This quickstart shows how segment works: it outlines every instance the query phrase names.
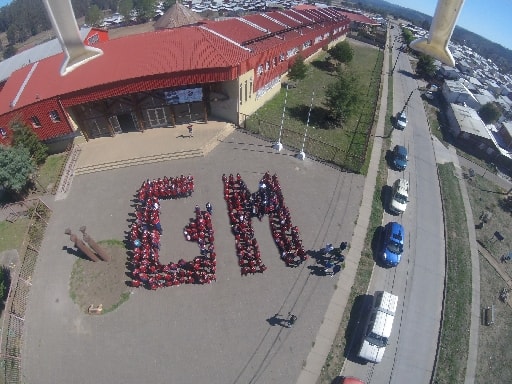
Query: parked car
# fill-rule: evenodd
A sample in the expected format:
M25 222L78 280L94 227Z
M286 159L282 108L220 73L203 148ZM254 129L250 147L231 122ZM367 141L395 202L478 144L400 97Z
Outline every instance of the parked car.
M397 170L402 171L406 169L408 161L408 152L406 147L399 145L395 145L394 149L393 150L393 155L392 159L393 165Z
M400 112L397 114L396 121L396 128L402 130L403 130L406 128L408 120L407 119L405 112Z
M400 178L393 183L390 201L389 204L389 209L392 213L399 214L403 213L406 209L408 201L409 191L409 184L408 180Z
M405 235L403 226L399 223L395 222L390 222L385 225L384 231L384 237L382 247L382 260L385 265L389 267L395 267L399 264L403 252L403 248Z
M433 100L434 98L434 93L431 91L426 91L424 94L425 98L430 99L428 100Z
M395 314L398 303L398 296L392 294L384 291L377 291L373 297L373 303L365 324L365 333L358 355L360 358L373 363L381 363L385 351L392 331Z

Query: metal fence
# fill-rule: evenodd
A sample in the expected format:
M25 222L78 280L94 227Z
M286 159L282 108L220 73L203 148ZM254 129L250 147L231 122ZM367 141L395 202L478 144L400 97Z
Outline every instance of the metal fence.
M5 384L21 384L21 353L23 337L25 314L32 276L35 268L40 247L48 221L51 215L51 210L40 200L31 200L32 205L28 208L30 217L27 231L25 235L20 256L20 264L12 267L11 283L4 311L0 336L0 350L1 354L0 365L3 371L4 380Z

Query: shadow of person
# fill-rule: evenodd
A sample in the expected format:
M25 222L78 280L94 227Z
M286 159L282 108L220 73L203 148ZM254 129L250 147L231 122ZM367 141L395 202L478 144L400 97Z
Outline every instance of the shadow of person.
M307 267L311 272L312 275L321 276L326 276L325 267L321 265L311 265Z
M276 314L271 317L265 320L270 324L268 325L274 326L279 325L279 326L288 328L289 327L289 323L288 319L283 318L280 314Z

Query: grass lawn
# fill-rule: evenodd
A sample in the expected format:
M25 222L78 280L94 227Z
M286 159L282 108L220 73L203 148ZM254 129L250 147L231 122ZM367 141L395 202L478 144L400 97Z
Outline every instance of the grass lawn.
M466 218L464 206L459 187L459 181L455 174L455 169L452 163L439 165L439 172L445 221L447 281L444 314L437 368L434 382L439 384L446 383L464 383L468 353L471 303L472 295L471 260L469 246L469 238L466 226Z
M20 251L24 236L26 232L29 222L29 218L23 217L17 220L13 223L5 221L0 222L0 252L12 249L16 249Z
M326 53L322 52L308 66L309 70L306 79L297 82L297 88L288 89L282 139L283 144L299 150L302 146L302 142L310 108L312 106L309 122L308 139L304 152L349 169L359 172L363 166L367 149L366 144L369 133L373 126L375 110L378 100L383 53L376 48L352 44L354 51L354 59L349 65L349 69L356 75L363 98L361 114L353 117L339 127L332 127L327 118L327 110L324 106L325 92L327 85L336 81L336 73L332 73L327 70L325 62ZM281 123L286 92L284 87L279 94L254 113L246 122L246 126L250 131L258 133L271 140L277 140Z
M41 186L50 192L54 185L59 182L58 178L61 169L66 159L66 154L62 152L62 154L49 155L45 162L40 168L37 174L38 188L41 188Z

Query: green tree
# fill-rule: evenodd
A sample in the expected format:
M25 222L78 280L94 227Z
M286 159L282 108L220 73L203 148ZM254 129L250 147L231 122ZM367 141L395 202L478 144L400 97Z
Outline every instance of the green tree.
M140 21L147 21L151 19L155 16L156 0L135 0L134 3L134 7L137 11L138 13L138 17Z
M28 185L31 176L35 170L35 166L28 149L21 147L8 147L0 146L0 185L10 192L19 193L23 191Z
M17 147L22 147L26 148L29 152L31 157L36 165L42 164L46 159L48 155L48 148L45 144L40 141L38 137L27 125L20 121L15 121L11 123L11 128L13 131L13 145Z
M11 24L8 28L6 32L6 35L9 45L13 45L17 43L19 39L18 40L19 32L18 28L15 24Z
M337 81L328 85L326 91L326 99L325 104L329 111L330 116L337 124L345 121L359 110L361 99L356 76L350 72L346 71L340 71L339 76Z
M404 41L407 45L414 40L414 36L410 29L406 29L408 28L403 28L402 31L402 35L404 39Z
M100 24L103 19L101 11L97 5L94 4L88 8L87 13L85 17L85 21L88 25L92 26L96 25L96 26Z
M348 42L348 41L344 40L331 48L327 52L336 60L341 63L348 63L352 61L354 53L352 48Z
M308 69L304 61L304 59L299 53L292 65L289 69L288 74L288 78L292 80L301 80L305 78L307 74Z
M502 113L501 110L496 103L492 102L489 102L482 106L478 112L479 115L482 120L485 124L490 124L494 123L498 120Z
M123 16L125 21L129 21L131 17L131 14L130 14L134 7L133 5L133 1L131 0L120 0L118 8L118 12Z
M17 53L17 50L14 45L8 45L3 52L3 58L5 59L9 58L13 56Z
M422 76L423 76L427 78L432 78L435 74L436 70L436 66L434 64L434 59L430 56L423 54L419 54L419 59L416 68L416 72Z

